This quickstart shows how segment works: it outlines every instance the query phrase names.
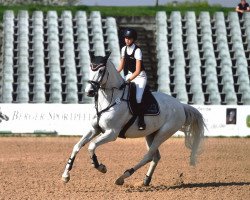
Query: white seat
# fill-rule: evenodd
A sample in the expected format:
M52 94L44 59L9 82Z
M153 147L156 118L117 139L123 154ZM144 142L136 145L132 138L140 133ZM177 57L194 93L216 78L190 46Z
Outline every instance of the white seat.
M49 101L52 103L61 103L62 101L62 96L60 91L53 91L55 92L51 92Z
M203 105L205 100L204 97L203 93L201 92L196 92L198 93L193 93L192 102L196 105Z
M17 86L17 102L22 103L28 103L29 101L29 87L28 82L19 82Z
M241 65L245 66L249 66L248 65L247 61L245 57L238 57L236 60L237 66Z
M176 98L177 96L177 100L178 98L180 102L184 103L188 103L188 96L185 90L178 92Z
M250 93L243 93L242 95L242 99L241 99L243 103L243 105L250 105Z
M212 91L209 95L209 101L210 101L212 105L220 105L221 103L221 98L219 92Z
M12 99L13 97L12 96L13 88L12 83L14 82L10 81L4 81L2 87L2 103L12 103L13 99Z
M202 83L202 81L201 77L198 73L197 75L194 75L190 77L191 85L192 83L191 88L193 84L197 85L198 83L200 87Z
M61 84L62 83L61 74L57 73L51 73L50 76L50 81L51 85L56 84Z
M225 93L234 92L234 87L233 83L228 82L224 82L223 85L223 89L221 90Z
M228 91L225 95L225 100L227 105L237 105L237 98L235 92L231 91Z
M225 83L229 83L234 84L234 82L232 74L228 73L224 73L226 74L223 74L222 78L222 82Z
M218 90L217 83L218 85L218 81L217 77L216 77L212 75L207 75L206 79L207 87L212 89L213 88L217 88Z
M241 83L244 84L249 84L250 81L248 75L246 74L239 74L238 77L238 83L241 84Z
M229 65L224 65L221 67L221 70L220 74L222 75L226 74L230 74L232 77L232 70Z
M237 70L236 68L237 74L241 74L246 75L248 74L248 70L246 65L242 64L238 64L240 65L237 65Z
M117 26L115 18L111 17L107 17L109 18L106 18L106 22L105 24L107 28L106 29L107 37L108 47L112 53L110 57L111 61L113 62L115 66L118 66L120 61L120 53L119 40L117 30Z
M66 102L69 103L77 103L78 101L78 97L76 92L74 91L68 91L66 95Z
M33 98L33 102L38 103L45 103L46 102L45 93L46 92L42 91L38 90L39 91L35 91L34 94Z
M203 94L201 84L199 83L192 83L190 89L190 90L192 93L196 93Z
M186 93L186 89L185 84L184 82L176 82L174 88L174 90L176 93L185 91Z
M66 77L66 81L67 83L71 82L76 83L77 81L76 73L67 73Z
M250 85L248 84L240 84L239 87L239 92L243 94L244 93L250 93Z

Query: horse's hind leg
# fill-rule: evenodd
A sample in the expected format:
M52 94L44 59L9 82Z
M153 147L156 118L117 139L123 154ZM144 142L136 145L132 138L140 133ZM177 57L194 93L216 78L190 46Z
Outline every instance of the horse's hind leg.
M75 144L72 152L70 157L67 162L65 169L62 175L62 180L66 183L70 180L70 176L69 171L72 169L75 158L77 154L84 145L90 141L97 135L100 133L96 130L94 129L90 129L88 133L82 136L82 137L77 144Z
M157 150L153 157L152 162L151 160L150 165L147 173L144 179L143 184L143 185L148 186L150 183L154 172L158 163L161 158L159 150ZM152 135L150 135L146 137L147 147L149 149L153 141L154 137L153 133Z
M148 151L140 162L132 168L125 171L123 175L118 178L115 183L118 185L122 185L124 184L124 180L129 177L136 171L149 162L153 160L154 156L158 154L157 153L159 147L162 143L173 135L176 131L177 130L171 130L170 132L168 125L164 126L166 127L162 127L162 129L158 132L157 133L154 138L151 145L150 146ZM150 173L152 172L150 169ZM155 165L154 168L155 170Z

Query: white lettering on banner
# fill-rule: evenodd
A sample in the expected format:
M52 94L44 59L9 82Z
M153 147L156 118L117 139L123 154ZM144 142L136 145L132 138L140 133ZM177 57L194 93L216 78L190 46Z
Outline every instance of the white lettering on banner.
M55 132L60 135L82 135L85 130L89 128L93 117L96 112L93 104L0 104L0 110L9 117L9 121L3 121L0 125L0 132L26 133L43 132ZM250 126L249 128L250 120L250 106L222 106L218 105L206 106L195 106L202 114L208 129L204 132L206 136L245 136L250 135ZM235 117L234 121L228 121L227 115L232 111L235 111Z

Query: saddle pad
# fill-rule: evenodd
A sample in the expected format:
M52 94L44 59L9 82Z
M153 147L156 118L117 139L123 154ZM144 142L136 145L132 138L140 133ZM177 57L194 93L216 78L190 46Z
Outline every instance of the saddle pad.
M144 115L153 116L159 115L160 112L158 103L155 98L152 94L150 90L149 91L149 86L146 86L143 96L142 101L143 106L144 110ZM136 88L135 83L131 82L129 85L129 97L128 106L130 110L130 112L134 115L138 115L138 108L136 100Z

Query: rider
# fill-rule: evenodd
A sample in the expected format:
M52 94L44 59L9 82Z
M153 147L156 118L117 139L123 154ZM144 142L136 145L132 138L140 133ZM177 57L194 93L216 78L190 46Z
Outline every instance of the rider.
M143 63L142 58L142 52L139 46L136 45L135 42L137 39L137 31L131 28L126 28L123 35L125 39L125 45L121 50L121 59L117 70L120 72L124 69L125 78L126 82L122 85L128 84L130 82L134 82L136 86L136 98L138 106L139 112L138 116L139 118L138 122L139 130L145 130L146 126L146 125L144 121L144 116L142 100L143 93L147 82L147 77Z

